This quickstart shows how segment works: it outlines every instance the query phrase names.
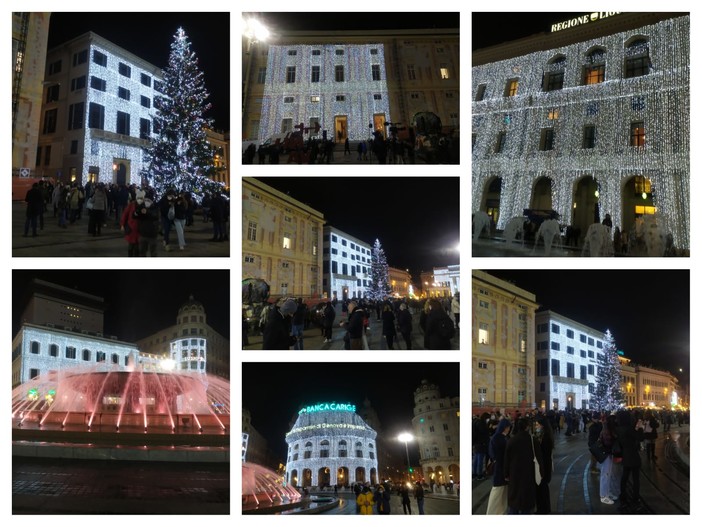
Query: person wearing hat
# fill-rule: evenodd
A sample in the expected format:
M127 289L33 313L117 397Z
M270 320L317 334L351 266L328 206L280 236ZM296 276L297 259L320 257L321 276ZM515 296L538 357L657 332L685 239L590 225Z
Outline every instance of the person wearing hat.
M385 487L383 485L379 485L374 497L376 503L377 511L379 515L387 515L391 514L390 501L390 493L385 491Z
M372 515L373 507L375 503L373 498L373 494L368 486L364 486L361 493L356 497L357 508L358 512L362 515Z
M348 316L347 321L341 322L339 326L346 327L348 338L351 350L359 350L363 349L363 345L362 341L364 328L364 319L365 313L355 300L351 300L348 304Z
M297 308L297 304L294 299L288 298L279 307L277 304L269 314L263 333L263 350L289 350L290 346L294 344L294 337L291 336L291 318Z

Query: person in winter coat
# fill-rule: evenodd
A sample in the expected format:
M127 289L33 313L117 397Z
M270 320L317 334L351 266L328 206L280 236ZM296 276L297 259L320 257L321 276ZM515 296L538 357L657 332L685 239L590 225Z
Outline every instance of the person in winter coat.
M370 488L366 486L363 490L358 496L356 500L360 515L372 515L373 511L373 506L375 503L372 492L371 492Z
M499 498L499 494L507 489L496 491L494 489L508 486L504 476L504 464L506 447L508 439L512 426L510 421L506 418L502 418L498 423L497 427L489 442L488 454L490 459L494 461L493 484L493 491L491 491L486 514L491 515L501 515L507 513L506 500L504 502L504 507Z
M27 203L26 210L26 218L23 237L27 237L30 226L31 224L32 234L33 238L37 236L37 222L40 216L43 212L44 203L42 193L38 183L33 183L32 188L26 192L25 202Z
M134 215L136 208L136 198L130 199L123 211L120 220L120 229L124 234L125 239L128 244L128 257L135 257L139 256L139 239L138 222Z
M175 207L176 195L174 189L168 189L159 202L159 206L164 248L166 251L170 251L170 234L173 224L175 216Z
M379 485L374 497L376 504L377 511L379 515L388 515L391 513L390 500L390 493L385 491L384 485Z
M451 304L451 312L453 315L455 320L456 328L459 328L460 320L460 299L458 291L452 299Z
M426 326L424 338L424 348L430 350L447 350L451 349L451 340L455 331L453 321L442 307L440 302L433 298L428 300L429 310L426 319Z
M473 460L473 476L480 480L485 479L485 468L486 456L488 453L488 446L490 441L490 437L487 422L491 416L487 412L483 412L480 417L474 420L472 432Z
M599 439L602 445L602 450L608 455L601 464L600 473L600 498L602 503L611 505L619 498L619 483L621 478L620 471L620 463L613 463L612 452L612 448L616 439L616 417L613 415L608 415L604 423Z
M644 424L643 432L644 442L646 453L647 461L654 461L658 458L655 454L655 443L657 436L657 428L659 427L659 423L650 410L646 410L644 413L643 426Z
M391 305L386 303L383 308L382 317L382 334L385 336L388 349L390 350L394 349L394 339L396 335L395 322L395 316L392 309Z
M424 489L420 482L415 482L415 488L414 495L417 502L418 508L418 515L424 515Z
M323 314L324 318L323 323L325 340L324 341L325 343L332 342L332 329L334 321L336 314L335 310L331 302L327 302Z
M133 215L137 222L137 226L139 237L139 256L144 257L149 256L153 257L157 256L156 249L156 242L158 234L159 214L158 207L153 203L151 194L148 195L142 190L136 192L136 206Z
M184 250L186 245L184 234L190 203L185 193L180 193L176 199L174 208L175 214L174 220L173 220L176 232L180 250Z
M536 506L537 487L535 479L535 466L533 460L535 456L539 466L540 475L544 476L542 452L538 443L529 432L530 424L528 418L520 418L516 424L516 435L509 440L506 445L504 472L505 478L508 482L508 514L531 514Z
M405 342L407 351L412 349L412 341L411 337L412 327L412 316L408 309L406 303L401 303L399 309L397 320L400 332Z
M554 446L553 432L548 417L542 416L537 419L535 426L535 433L536 437L539 441L543 462L542 469L542 481L537 487L536 514L551 514L551 504L549 486L551 480L553 464L552 457Z
M348 313L349 313L347 321L339 323L341 326L346 328L348 334L350 347L351 350L359 350L363 349L363 345L362 341L363 337L364 327L365 311L356 303L358 302L352 300L348 304Z
M105 221L105 215L107 208L107 196L105 191L105 187L103 183L98 183L93 194L90 199L92 206L92 210L89 210L89 219L88 232L94 236L101 236L101 228Z
M291 319L297 308L297 304L294 299L289 298L280 307L276 306L269 312L263 332L263 350L289 350L294 340L291 334Z
M624 410L620 410L617 414L617 422L615 448L618 442L621 453L622 474L620 484L620 510L636 511L640 506L640 498L639 493L640 483L639 478L640 474L641 460L639 454L640 444L643 439L643 422L639 419L634 425L631 412ZM630 501L625 492L629 477L632 476L633 488L631 499Z
M400 494L403 507L403 512L406 516L408 514L411 515L412 513L411 506L411 502L408 485L402 484L399 494Z
M304 329L307 316L307 305L303 302L302 298L298 298L296 310L292 317L292 334L295 339L294 350L304 350Z

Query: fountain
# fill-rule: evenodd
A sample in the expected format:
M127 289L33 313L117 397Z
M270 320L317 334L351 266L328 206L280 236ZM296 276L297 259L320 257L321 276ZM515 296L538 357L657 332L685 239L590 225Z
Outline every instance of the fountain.
M540 238L543 239L544 247L544 254L549 257L554 239L556 238L560 241L561 233L560 225L556 219L549 219L542 222L535 237L533 252L535 252Z
M100 365L94 368L65 369L41 375L16 387L12 392L12 424L14 441L121 446L130 444L156 446L193 445L228 449L230 416L230 381L202 373L183 371L124 371Z
M478 240L485 229L488 238L490 236L491 218L486 212L482 211L477 211L473 216L473 240Z
M599 257L607 257L614 256L614 248L612 239L611 228L600 223L594 223L589 226L586 234L582 251L582 256Z
M283 477L269 469L258 464L242 462L242 512L247 513L259 512L276 513L295 506L302 501L301 494L293 487L284 484Z
M527 219L523 216L517 216L510 219L507 223L503 232L503 236L508 246L518 239L521 241L521 245L524 246L524 223Z

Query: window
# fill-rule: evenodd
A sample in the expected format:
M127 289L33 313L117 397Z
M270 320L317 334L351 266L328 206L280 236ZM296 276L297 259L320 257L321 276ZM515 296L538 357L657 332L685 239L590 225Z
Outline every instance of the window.
M84 103L82 102L69 105L68 120L68 130L81 129L83 128L84 112Z
M486 84L480 84L477 89L475 99L476 103L477 101L481 101L484 99L486 88Z
M581 349L580 352L580 357L583 358L587 358L587 353L586 351Z
M582 334L580 334L580 342L584 343L588 342L587 341L586 335Z
M479 307L484 308L489 308L489 302L482 300L480 300L479 303Z
M650 63L648 42L643 39L638 39L628 45L625 51L626 61L625 78L632 78L646 75L649 73Z
M291 249L291 240L290 235L286 233L286 234L283 235L283 248L286 249Z
M478 364L478 368L481 369L488 369L488 364L487 362L479 361Z
M573 355L574 355L574 347L570 346L567 346L567 353Z
M58 101L59 97L59 94L60 84L53 84L47 88L47 92L46 103L50 103L53 102Z
M378 54L378 50L377 48L374 48L370 49L370 54L372 55L376 55Z
M548 331L548 323L537 324L537 333L547 333Z
M567 363L567 375L565 375L569 378L575 378L575 367L574 363Z
M320 96L311 96L310 98L310 102L315 103L319 103L320 101Z
M118 87L118 97L125 100L129 101L130 99L130 91L127 89L122 87Z
M313 55L311 56L321 56L321 50L317 49L313 49L311 54Z
M568 329L567 328L566 333L567 338L573 339L574 337L574 331L570 329Z
M587 368L587 373L590 375L594 375L594 365L588 365Z
M71 79L71 91L74 91L85 88L86 84L86 76L84 75Z
M141 106L146 108L150 108L151 106L151 100L147 97L142 95L140 99L141 99Z
M91 88L101 91L106 91L106 81L103 79L93 76L91 76Z
M283 100L284 103L293 103L294 101L294 97L289 96L285 96Z
M560 343L559 343L555 341L551 341L550 345L550 349L557 351L560 351Z
M151 78L148 74L141 73L140 78L141 84L145 86L150 87L151 85Z
M599 349L602 349L603 347L603 343L601 341L597 341L596 343L596 347Z
M595 147L596 137L596 127L593 125L589 125L584 127L583 134L583 144L582 149L592 149Z
M58 73L60 73L62 68L62 61L58 60L49 65L48 70L48 74L51 75Z
M544 76L542 88L545 92L559 90L563 89L564 74L566 63L565 57L560 57L552 60L547 66L547 70Z
M40 346L39 342L35 341L32 341L30 344L30 352L33 354L39 354L40 352Z
M297 50L288 50L288 56L296 56L297 54Z
M118 354L114 353L113 355L112 353L112 360L113 364L119 364L119 358Z
M536 364L536 375L537 377L548 376L548 359L537 359Z
M546 128L541 130L540 149L542 151L548 151L553 150L554 140L554 128Z
M489 325L486 323L479 323L479 334L478 332L479 342L482 344L489 344Z
M335 81L338 82L344 82L344 66L342 65L336 65L335 68Z
M374 100L382 100L382 98L381 94L374 94L373 96Z
M343 95L337 95L336 94L335 99L337 102L341 102L345 101L345 96Z
M644 110L646 105L645 102L645 97L643 96L636 96L631 98L631 107L632 111L642 111Z
M93 50L93 63L97 64L101 66L106 67L107 65L107 56L99 51L95 50Z
M550 120L557 120L559 116L559 111L556 107L556 109L550 109L547 114L547 119Z
M594 351L590 350L588 350L588 358L594 359L595 357Z
M312 66L311 71L311 81L312 83L316 83L320 82L320 66Z
M286 83L295 83L296 67L294 66L288 66L286 69Z
M56 132L57 116L58 109L53 109L45 111L44 120L43 134L50 134Z
M52 357L58 357L58 351L59 353L58 345L56 344L51 344L49 347L49 355Z
M71 346L67 346L65 349L65 358L70 359L75 359L76 357L76 348Z
M555 334L560 334L560 326L556 324L552 323L551 326L551 332Z
M31 368L30 370L30 374L29 375L31 379L38 377L40 374L40 370L35 368Z
M445 63L441 63L439 68L440 74L440 78L443 80L448 79L450 78L448 65Z
M381 79L380 65L375 64L373 65L372 66L372 80L375 81L380 81Z
M552 359L551 362L551 375L554 376L560 376L560 361L556 359Z
M69 153L71 154L69 155L74 155L78 153L78 140L71 140Z
M139 138L149 140L151 136L151 120L144 118L140 118L140 133Z
M407 74L408 80L416 80L416 75L415 71L414 66L413 64L408 64L407 67Z
M506 139L506 132L499 132L498 135L495 147L495 153L502 153L504 150Z
M117 112L116 129L116 133L124 135L130 135L130 114L123 112L119 111Z
M83 349L82 354L82 360L85 361L90 361L91 359L91 351L87 349Z
M344 50L342 49L336 49L335 51L335 55L338 56L343 56L344 54Z
M265 84L266 76L266 68L264 67L259 67L257 78L257 83L260 84Z
M598 84L604 82L605 70L605 65L596 65L598 66L585 67L584 72L584 80L583 84L588 85Z
M646 143L646 131L642 121L638 121L631 124L629 135L629 146L644 146Z
M583 365L581 365L580 368L580 379L583 380L587 380L587 366Z
M74 67L80 64L87 62L88 58L88 50L86 49L81 51L74 54L73 55L72 60L72 64Z
M518 79L511 79L507 81L505 89L504 96L509 97L516 96L518 92L518 86L519 82Z
M118 66L118 68L119 74L128 78L131 78L131 67L128 65L124 63L120 62Z

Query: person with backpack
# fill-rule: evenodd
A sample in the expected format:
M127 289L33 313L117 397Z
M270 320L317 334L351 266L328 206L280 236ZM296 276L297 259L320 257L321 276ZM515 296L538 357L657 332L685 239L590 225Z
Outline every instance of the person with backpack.
M448 314L442 307L440 302L437 299L433 298L428 300L429 307L429 311L426 318L426 327L424 335L424 345L425 349L436 350L447 350L451 349L451 340L455 335L455 327L453 321Z

